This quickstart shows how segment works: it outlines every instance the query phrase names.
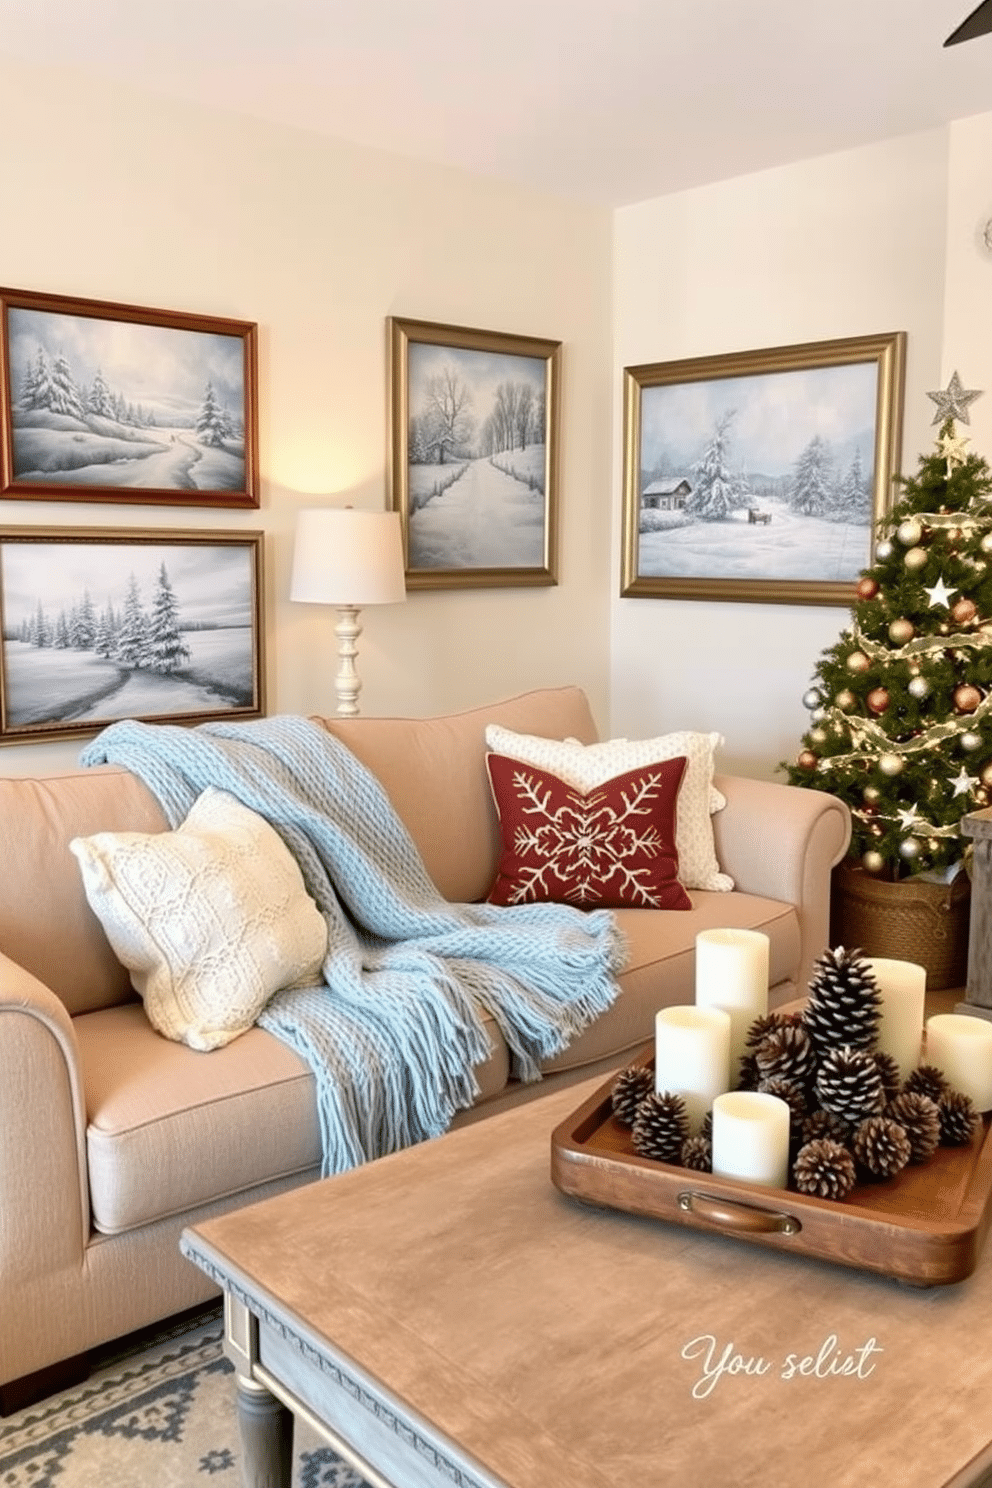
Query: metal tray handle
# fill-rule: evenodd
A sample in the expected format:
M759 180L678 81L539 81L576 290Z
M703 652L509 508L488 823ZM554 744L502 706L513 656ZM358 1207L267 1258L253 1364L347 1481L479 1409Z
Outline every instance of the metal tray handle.
M789 1236L798 1234L803 1226L795 1216L786 1213L767 1210L761 1207L693 1191L685 1191L678 1194L677 1203L679 1209L728 1230L753 1234L779 1234Z

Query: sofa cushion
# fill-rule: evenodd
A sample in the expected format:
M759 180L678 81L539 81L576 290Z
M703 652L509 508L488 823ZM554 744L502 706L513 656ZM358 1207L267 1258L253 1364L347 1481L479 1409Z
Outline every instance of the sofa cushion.
M487 765L501 826L502 853L489 901L503 905L553 901L591 908L639 907L660 910L691 909L690 901L678 878L678 858L675 847L675 817L678 794L686 766L684 757L624 773L587 793L575 789L550 772L490 752Z
M619 1058L653 1038L655 1012L664 1007L695 1002L695 937L701 930L717 928L748 928L762 931L769 936L770 1006L797 996L794 975L800 956L800 928L795 907L777 901L739 892L691 891L692 910L681 914L660 914L652 910L626 909L616 910L617 923L627 942L627 963L618 980L622 991L613 1005L572 1041L566 1050L541 1064L542 1072L577 1069L608 1056Z
M139 1002L135 1002L74 1018L85 1092L91 1215L95 1228L108 1235L127 1231L284 1177L319 1174L321 1146L313 1077L308 1065L279 1040L257 1026L207 1057L156 1033ZM495 1025L487 1015L484 1020L494 1051L475 1071L482 1101L504 1090L509 1071L509 1053Z
M684 755L687 765L679 797L676 825L676 843L679 859L679 877L685 888L727 892L735 886L732 878L721 872L715 850L711 814L723 808L726 800L713 784L715 748L721 741L720 734L683 731L641 740L615 739L587 745L575 738L553 740L522 735L498 724L487 727L486 740L490 750L550 771L581 791L589 791L624 772Z
M68 848L69 839L105 830L165 831L167 820L150 792L134 775L116 767L105 766L34 779L0 778L0 821L3 825L3 851L0 855L0 949L56 993L71 1014L134 999L128 975L112 951L100 923L88 905L76 862Z
M476 902L485 899L495 875L499 851L499 829L485 766L485 728L490 722L551 739L571 735L590 743L598 736L584 691L571 686L536 690L496 704L448 716L420 719L400 718L316 719L344 742L378 778L417 845L427 869L440 893L451 902Z
M121 962L127 967L154 1029L199 1051L215 1050L248 1030L275 991L318 982L328 940L327 924L305 887L299 866L272 826L225 791L209 788L201 793L177 830L151 834L103 832L72 840L69 846L79 863L87 896Z

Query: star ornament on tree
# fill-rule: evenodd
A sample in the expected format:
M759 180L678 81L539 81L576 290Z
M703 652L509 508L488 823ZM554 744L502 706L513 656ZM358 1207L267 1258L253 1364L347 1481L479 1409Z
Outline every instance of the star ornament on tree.
M946 389L928 392L927 396L931 398L937 406L937 412L931 423L939 424L950 418L970 424L968 408L973 401L982 395L982 390L967 390L962 386L957 370L952 375Z
M969 775L963 765L957 777L952 777L950 782L953 787L953 796L968 795L978 783L977 778Z
M930 596L929 607L941 606L947 609L949 599L958 589L947 589L942 576L933 587L924 586L924 591Z
M958 436L951 430L942 435L938 442L938 446L946 461L946 475L950 477L956 464L964 465L966 457L964 446L971 442L967 436Z

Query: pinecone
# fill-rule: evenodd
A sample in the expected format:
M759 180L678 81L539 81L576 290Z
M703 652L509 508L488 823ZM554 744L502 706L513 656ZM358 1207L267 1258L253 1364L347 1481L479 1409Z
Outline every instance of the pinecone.
M776 1075L761 1082L758 1087L759 1092L775 1096L785 1101L790 1106L791 1124L794 1132L798 1132L808 1111L806 1092L804 1086L797 1081Z
M742 1091L756 1091L761 1078L756 1059L754 1053L746 1053L740 1058L738 1075L735 1089Z
M882 1115L873 1115L862 1121L856 1130L852 1139L852 1151L859 1165L873 1178L884 1180L892 1178L904 1168L910 1160L911 1150L910 1140L901 1124Z
M762 1080L777 1076L800 1083L812 1080L816 1074L817 1051L805 1027L801 1024L787 1024L766 1034L756 1048L754 1056Z
M883 1115L897 1122L905 1131L910 1143L910 1163L925 1163L936 1150L940 1142L941 1129L940 1112L937 1105L930 1097L912 1092L905 1092L898 1095L884 1107Z
M821 1107L853 1125L872 1115L881 1111L884 1101L882 1081L874 1057L868 1050L851 1048L845 1045L824 1053L816 1080L815 1093Z
M748 1048L754 1051L768 1034L789 1026L801 1023L803 1015L799 1012L784 1012L777 1009L756 1018L749 1027L745 1042Z
M654 1091L654 1076L651 1070L643 1066L633 1066L620 1071L613 1083L611 1097L613 1114L622 1125L629 1127L633 1125L638 1103Z
M875 1059L882 1082L884 1096L886 1101L892 1101L902 1088L902 1077L899 1065L895 1058L887 1052L875 1050Z
M848 952L842 946L827 951L818 958L810 985L810 993L803 1015L803 1024L817 1050L822 1054L838 1045L858 1049L871 1049L876 1042L880 1016L881 998L874 975L859 951Z
M800 1150L793 1165L793 1179L799 1192L835 1200L843 1199L854 1187L856 1180L856 1169L854 1158L844 1145L829 1138L822 1138L805 1143Z
M979 1123L980 1118L970 1097L956 1090L948 1089L940 1099L938 1105L941 1133L940 1141L942 1145L953 1146L963 1146L968 1144Z
M847 1145L851 1130L849 1124L831 1112L823 1109L818 1109L810 1114L804 1121L802 1129L803 1144L822 1139L829 1139L841 1145Z
M940 1100L950 1089L949 1083L941 1070L932 1065L920 1065L910 1072L905 1081L902 1088L904 1092L922 1094L939 1104Z
M695 1171L708 1172L712 1171L712 1146L710 1141L702 1135L689 1136L684 1142L681 1149L681 1166Z
M688 1135L688 1120L685 1103L682 1097L669 1091L648 1094L638 1105L632 1128L633 1147L641 1155L658 1161L678 1164L682 1147Z
M711 1109L705 1114L700 1133L702 1137L711 1143L712 1139L713 1118Z

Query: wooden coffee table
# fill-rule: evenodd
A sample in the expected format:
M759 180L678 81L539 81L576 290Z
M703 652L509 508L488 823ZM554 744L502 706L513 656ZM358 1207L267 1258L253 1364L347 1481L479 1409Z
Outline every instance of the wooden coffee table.
M550 1180L550 1134L603 1082L598 1077L362 1168L202 1223L183 1234L182 1251L224 1288L228 1353L235 1363L249 1488L289 1483L292 1414L307 1420L377 1488L665 1488L789 1488L808 1482L830 1488L979 1488L992 1482L992 1253L966 1281L929 1290L649 1219L589 1207L559 1193Z

